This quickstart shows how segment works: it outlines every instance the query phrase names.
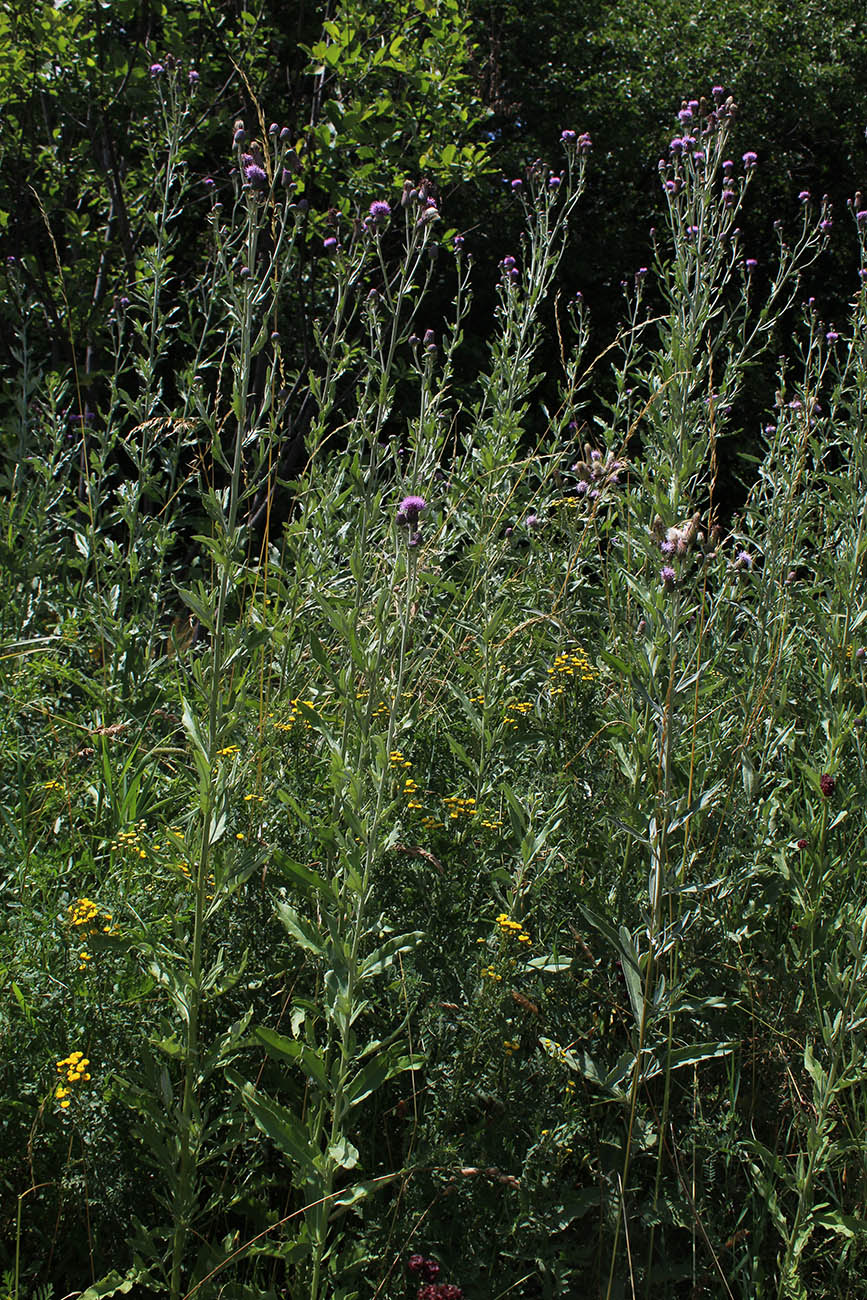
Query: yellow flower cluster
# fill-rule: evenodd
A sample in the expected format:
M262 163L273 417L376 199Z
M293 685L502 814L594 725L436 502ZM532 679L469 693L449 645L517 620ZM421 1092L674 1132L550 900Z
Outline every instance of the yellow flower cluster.
M446 807L450 819L457 820L462 816L473 817L477 815L476 800L471 797L464 798L454 795L443 797L442 802Z
M429 815L422 818L420 823L422 827L429 830L440 829L444 827L444 823Z
M520 1047L520 1043L515 1040L504 1040L503 1046L506 1053L507 1057L512 1056Z
M389 752L389 757L390 761L393 766L407 769L412 766L412 762L406 759L402 751L397 748Z
M94 902L87 898L81 898L67 908L67 923L72 927L87 934L97 934L100 930L107 935L117 934L117 928L112 925L111 913L102 913ZM79 960L78 971L86 970L93 957L85 948L78 953Z
M482 818L480 824L485 828L493 830L500 828L503 824L501 819L492 820L487 818Z
M85 1057L82 1052L76 1051L56 1063L56 1068L60 1077L55 1092L55 1097L63 1111L70 1107L70 1097L72 1093L72 1086L83 1081L91 1081L91 1075L87 1069L90 1063L89 1058Z
M567 1059L565 1050L560 1043L544 1036L540 1041L542 1046L551 1057L559 1063L566 1064Z
M512 920L504 913L500 913L496 919L497 924L503 937L517 938L519 942L526 944L532 943L531 937L526 931L521 923Z
M566 677L592 683L599 675L590 662L585 652L580 649L574 652L557 654L552 665L547 671L549 676L560 682L551 692L552 696L563 695L565 688L565 683L561 680Z
M285 721L274 722L275 729L286 732L291 731L299 716L299 707L302 703L309 708L315 708L314 701L309 699L302 700L298 697L294 697L291 701L291 705L290 710ZM309 722L305 717L304 724L307 727L311 726Z
M145 826L145 821L140 821L132 829L119 832L116 838L111 844L111 848L118 850L131 852L140 859L144 859L148 856L146 851L141 845L141 833Z
M111 914L101 914L97 905L90 899L83 897L69 905L67 911L67 921L69 925L76 927L85 927L90 934L98 929L100 921L107 922L102 927L107 934L110 930Z
M229 745L222 748L217 751L217 757L222 758L230 758L235 756L240 753L240 748L236 745Z
M50 780L43 783L42 788L43 789L50 792L62 790L64 788L62 783L56 780Z
M495 982L500 982L503 978L501 974L497 972L493 966L491 965L482 968L481 973L481 977L490 979Z
M513 701L508 706L503 720L505 725L516 726L518 725L519 718L524 716L532 710L533 706L532 701Z

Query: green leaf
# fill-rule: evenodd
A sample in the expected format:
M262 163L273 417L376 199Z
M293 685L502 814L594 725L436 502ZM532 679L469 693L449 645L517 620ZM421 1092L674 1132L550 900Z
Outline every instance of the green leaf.
M128 1294L136 1284L147 1280L147 1275L142 1271L137 1269L123 1277L116 1269L83 1292L79 1293L78 1300L104 1300L108 1297L118 1294Z
M316 1164L317 1150L310 1141L304 1122L286 1108L262 1094L249 1082L240 1077L234 1070L227 1069L225 1073L228 1081L239 1089L243 1103L250 1113L255 1123L284 1155L295 1164L306 1179L313 1181L318 1178Z
M256 1027L253 1034L273 1058L290 1060L300 1065L309 1079L313 1082L324 1092L329 1091L329 1081L323 1059L315 1050L300 1042L293 1040L265 1027Z
M354 1108L391 1078L406 1071L420 1068L423 1063L423 1058L417 1055L406 1054L400 1044L395 1044L367 1062L359 1072L349 1081L344 1094L344 1099L347 1110Z
M288 932L302 948L320 957L325 957L326 950L319 936L310 924L299 916L297 912L288 902L280 901L277 905L278 916Z
M424 932L416 931L393 937L377 948L361 961L359 968L359 980L367 979L379 974L390 967L398 953L408 952L414 949L424 936Z

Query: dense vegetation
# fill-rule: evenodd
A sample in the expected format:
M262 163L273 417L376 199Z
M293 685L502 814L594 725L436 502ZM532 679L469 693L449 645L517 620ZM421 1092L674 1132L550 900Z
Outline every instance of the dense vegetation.
M857 1299L865 1276L867 937L863 851L866 817L867 206L856 189L867 93L857 80L864 39L854 4L777 4L686 7L659 2L651 50L640 5L488 9L451 0L345 3L294 15L188 3L6 6L1 17L4 284L0 445L0 851L2 855L0 1165L3 1300L67 1295L317 1300L602 1296Z

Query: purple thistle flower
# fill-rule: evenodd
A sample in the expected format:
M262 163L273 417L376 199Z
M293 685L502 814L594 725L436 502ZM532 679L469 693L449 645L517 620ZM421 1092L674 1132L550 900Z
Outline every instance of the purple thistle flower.
M235 131L233 138L233 142L234 146L239 147L245 143L247 139L247 135L246 131L242 126Z
M752 273L757 267L759 262L754 258L747 258L745 261L745 267L748 274Z
M150 64L149 72L150 76L155 79L159 77L164 73L165 69L163 64L157 62Z
M742 549L736 554L736 566L740 569L751 570L753 565L753 558L750 553Z
M390 215L391 209L387 201L383 200L374 200L369 207L369 213L371 218L378 224L384 223Z
M839 334L833 327L826 332L826 341L830 344L835 343L839 338Z
M550 177L548 181L548 185L550 189L558 189L561 183L561 178L555 174Z
M805 203L808 202L811 196L809 190L803 190L798 193L798 198L801 203Z
M859 277L863 283L867 282L867 267L863 267L859 269Z
M247 184L252 188L260 190L267 188L268 181L266 173L263 168L253 162L244 168L244 173Z
M397 513L397 520L400 524L413 527L417 524L419 515L427 509L427 503L423 497L416 495L408 495L400 502Z
M538 515L534 513L530 513L526 519L525 524L528 529L532 531L536 529L540 526L540 521Z
M713 86L711 91L712 95L715 100L719 100L723 98L724 92L724 87L717 85Z
M190 68L188 72L188 82L191 87L195 87L198 83L200 79L199 73L196 69Z
M681 124L686 124L692 121L693 117L693 113L689 106L680 110L678 114L678 118Z
M742 160L745 170L750 170L756 167L757 161L757 154L753 151L748 151L743 154Z
M679 136L673 138L670 142L669 148L672 153L676 154L680 153L683 148L683 139Z
M734 170L734 164L733 160L728 159L723 161L722 166L724 173L728 175Z
M676 578L676 573L673 567L667 565L662 568L660 575L664 586L669 589L674 585Z
M277 135L279 130L279 125L276 123L270 123L268 130L268 134L272 136Z
M565 129L561 133L561 142L565 144L571 144L575 142L577 138L575 130Z
M327 254L335 252L338 247L338 241L334 236L326 238L323 242L323 251Z
M587 155L592 149L592 140L590 134L587 132L583 132L579 137L578 142L578 146L581 153Z
M511 187L512 191L516 193L520 192L523 188L523 182L520 178L516 178L511 181Z
M455 251L459 253L463 249L464 241L464 237L459 234L454 236L453 244Z
M215 187L215 181L210 177L205 177L202 183L206 188L211 189Z
M830 218L826 218L820 222L820 230L823 234L827 234L833 228L833 220Z
M867 208L856 212L856 220L859 227L864 227L867 223Z

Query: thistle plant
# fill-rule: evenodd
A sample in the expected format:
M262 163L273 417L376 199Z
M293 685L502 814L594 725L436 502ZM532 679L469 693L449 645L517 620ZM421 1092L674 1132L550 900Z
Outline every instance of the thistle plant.
M317 167L331 117L301 139L254 107L226 121L223 154L197 179L188 163L198 84L168 59L146 72L154 113L149 192L137 207L140 259L105 312L113 351L85 399L80 375L43 372L34 349L38 294L24 262L6 270L20 319L2 514L3 850L10 862L0 966L11 996L0 1020L16 1094L0 1115L2 1178L18 1188L12 1289L64 1268L87 1300L139 1286L157 1295L401 1299L513 1294L855 1296L863 1270L864 871L864 415L867 272L861 270L848 321L826 323L801 281L830 239L831 208L802 193L776 232L776 262L751 255L739 230L763 161L736 141L734 102L720 91L683 104L660 170L661 222L644 265L626 276L624 324L614 346L592 360L589 305L556 295L589 165L589 136L562 132L563 166L533 164L508 186L525 234L495 257L496 303L476 381L461 379L481 240L449 230L450 196L432 175L376 181L375 163L332 192ZM747 383L783 327L794 337L757 430L748 425ZM762 448L736 501L722 478L740 437ZM331 60L357 39L334 19L316 56L322 103ZM193 281L177 282L181 231L197 230L203 252ZM561 394L552 411L535 401L548 364ZM79 1212L87 1248L57 1247ZM858 195L851 206L863 265L867 220Z

